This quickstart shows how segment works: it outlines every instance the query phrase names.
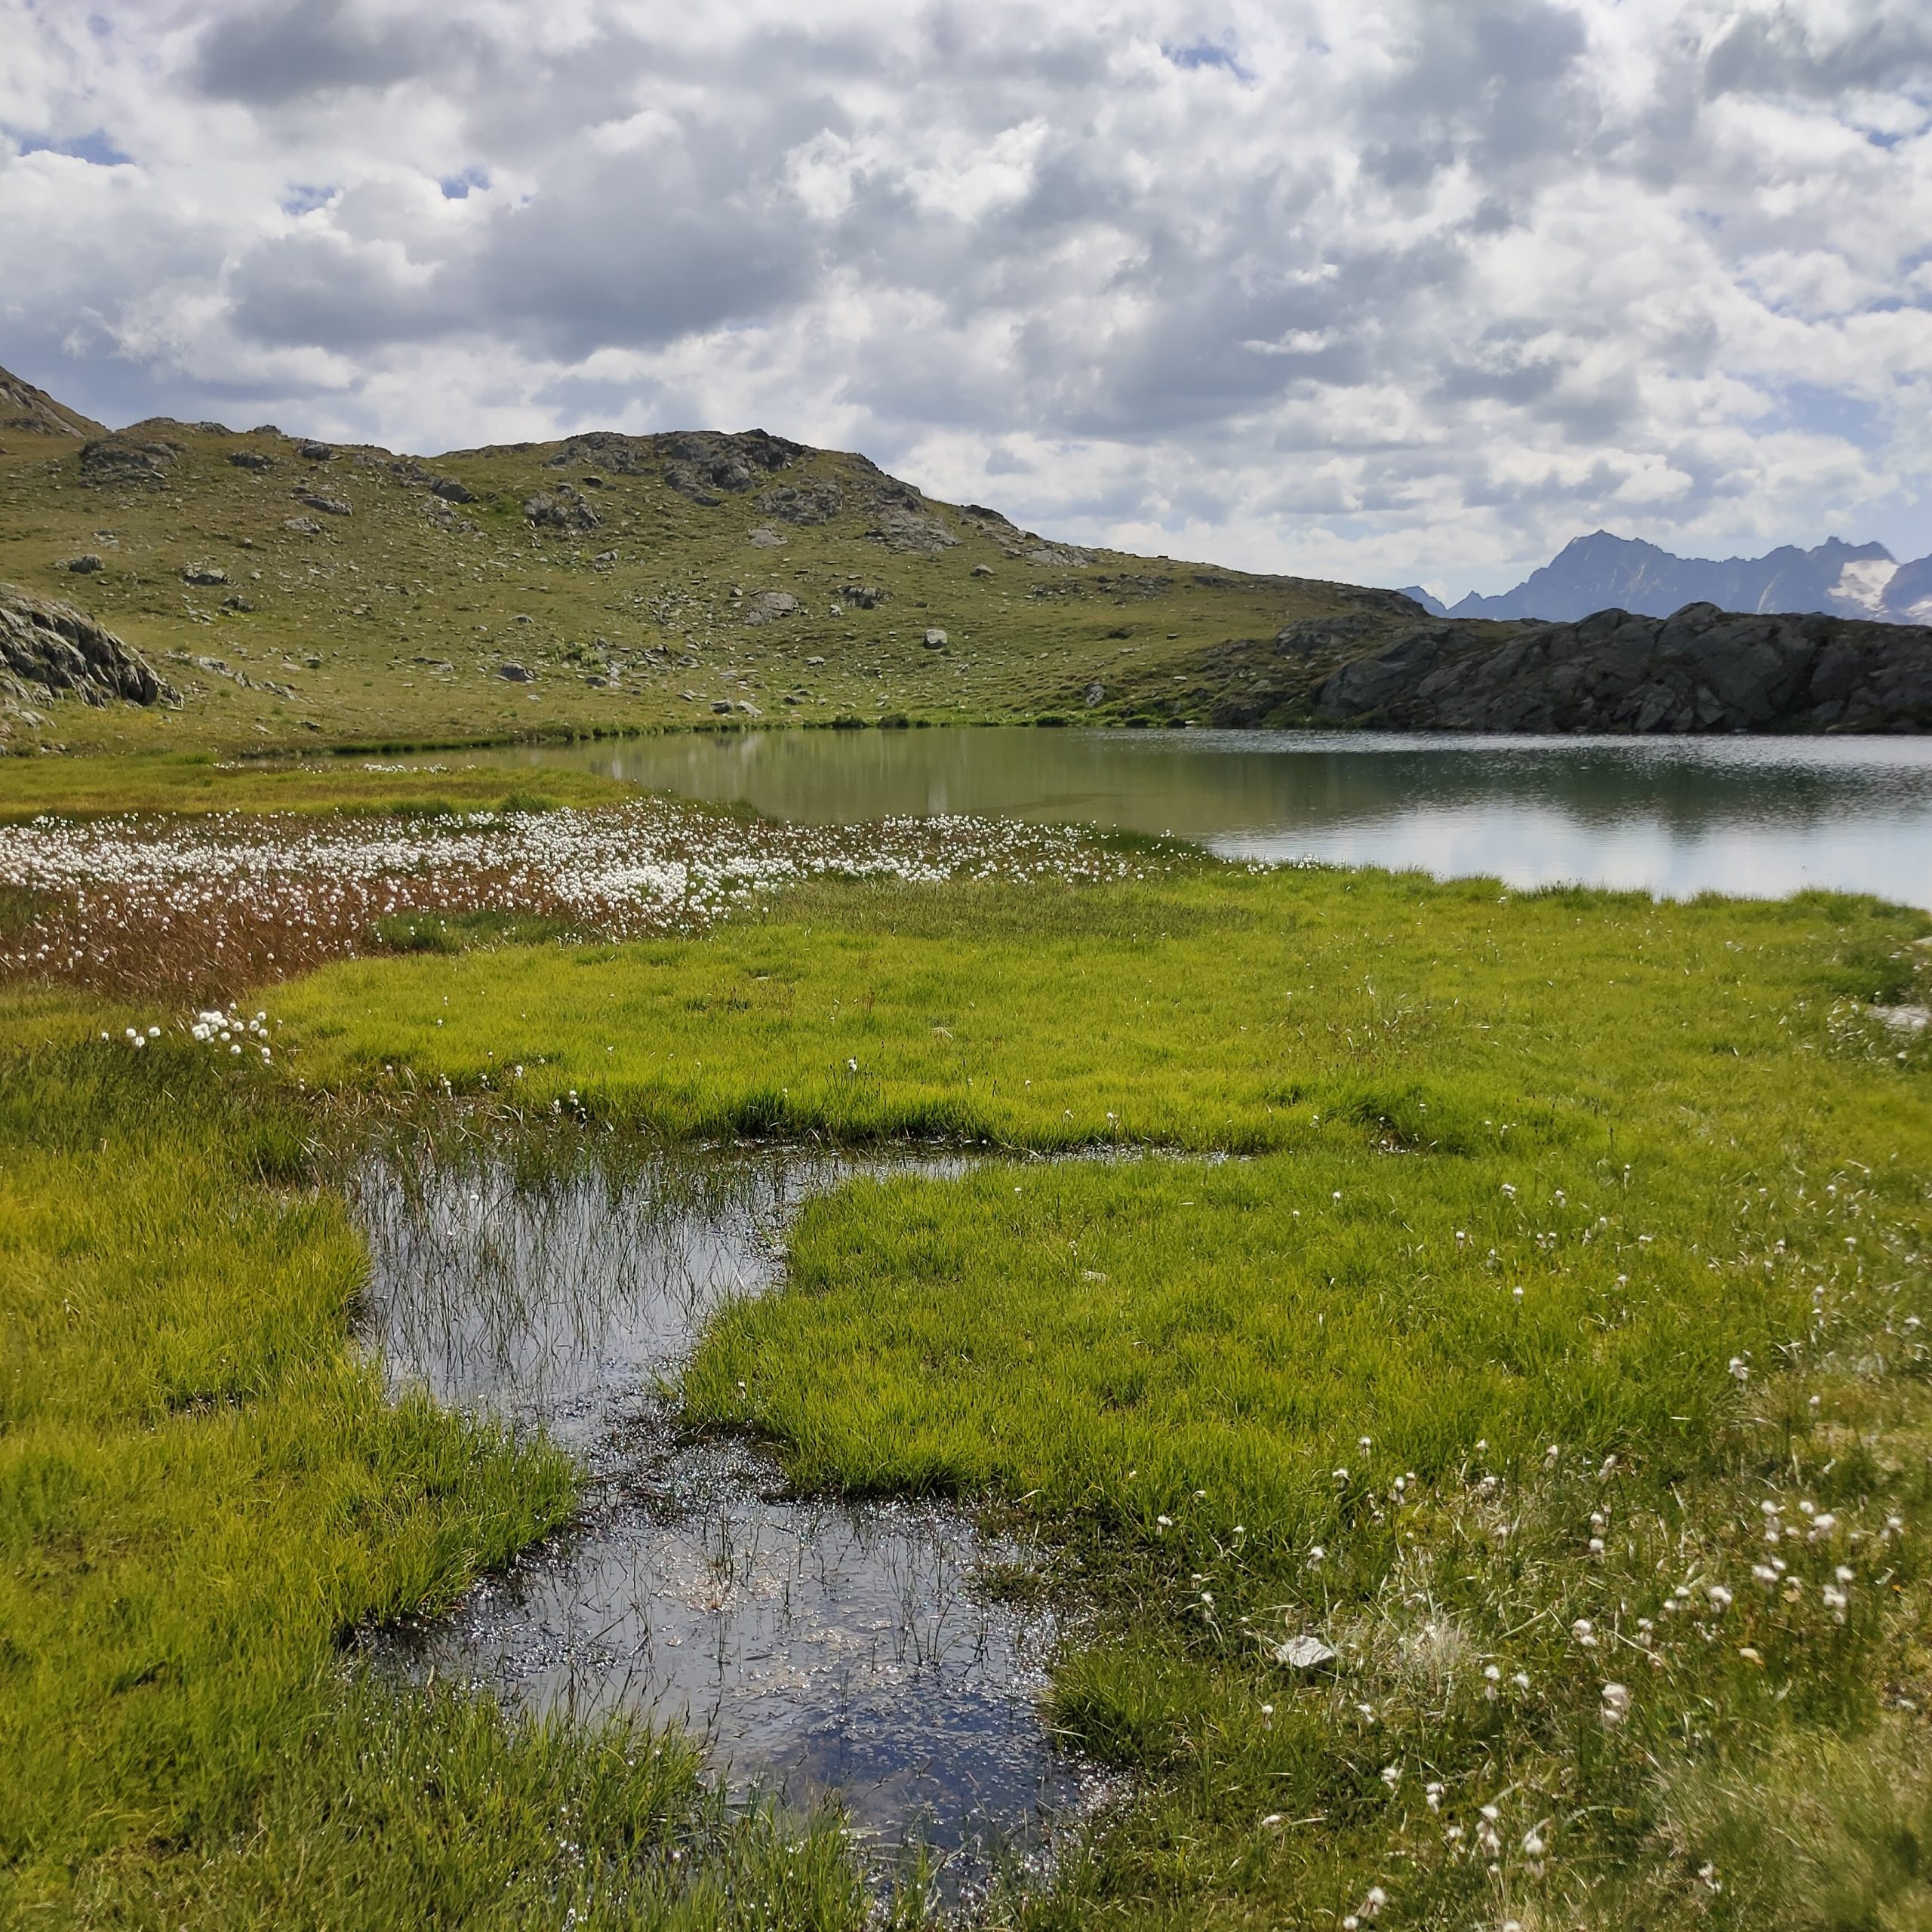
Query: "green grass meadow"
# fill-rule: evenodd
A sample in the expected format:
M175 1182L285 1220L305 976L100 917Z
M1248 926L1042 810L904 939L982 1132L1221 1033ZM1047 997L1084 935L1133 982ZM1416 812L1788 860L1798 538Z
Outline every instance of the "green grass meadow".
M1042 1527L1057 1557L1045 1583L1069 1607L1049 1715L1070 1743L1125 1773L1128 1792L1037 1892L987 1909L1029 1926L1908 1928L1932 1924L1926 1509L1932 1429L1922 1318L1932 1138L1927 1046L1869 1011L1922 998L1932 921L1865 899L1692 902L1315 869L1258 871L1163 849L1110 884L808 885L691 938L620 944L446 944L340 963L254 995L272 1024L276 1066L223 1069L177 1042L176 1019L14 989L0 1097L0 1529L8 1553L0 1674L0 1898L22 1924L856 1925L866 1909L852 1863L828 1824L728 1815L680 1740L534 1727L462 1697L385 1689L343 1666L340 1639L361 1621L439 1604L568 1512L573 1472L558 1454L383 1395L347 1334L364 1259L320 1149L358 1112L583 1121L626 1136L941 1140L1002 1153L957 1177L856 1180L804 1211L783 1291L733 1307L707 1334L683 1389L691 1423L769 1438L801 1488L851 1495L942 1493ZM1307 1635L1335 1654L1310 1669L1277 1654Z

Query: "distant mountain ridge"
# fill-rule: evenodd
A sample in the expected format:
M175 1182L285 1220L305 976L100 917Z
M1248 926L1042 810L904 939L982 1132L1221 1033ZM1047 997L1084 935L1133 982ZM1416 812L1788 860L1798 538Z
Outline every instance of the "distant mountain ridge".
M1900 565L1882 544L1851 545L1833 537L1809 551L1785 545L1760 558L1715 560L1680 557L1651 543L1600 531L1573 540L1552 561L1513 589L1491 598L1472 593L1449 608L1417 586L1404 591L1435 616L1573 622L1608 608L1656 617L1667 616L1690 603L1709 603L1728 611L1761 614L1820 614L1903 624L1932 623L1932 555Z

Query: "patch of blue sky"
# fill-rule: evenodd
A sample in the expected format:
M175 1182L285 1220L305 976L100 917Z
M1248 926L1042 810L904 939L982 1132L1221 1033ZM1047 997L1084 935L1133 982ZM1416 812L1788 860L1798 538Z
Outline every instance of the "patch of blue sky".
M340 190L334 185L292 184L280 204L282 211L291 215L304 215L327 205Z
M486 190L491 184L488 171L472 166L459 174L443 179L438 184L445 199L466 200L472 190Z
M1880 408L1869 398L1820 384L1798 381L1782 384L1768 392L1774 398L1785 426L1804 433L1838 437L1862 449L1875 449L1887 440L1887 425Z
M132 165L133 158L118 147L104 131L97 130L81 135L54 140L28 138L20 143L22 155L45 152L77 159L95 166L108 167Z
M1226 70L1244 82L1251 82L1255 78L1251 71L1244 66L1231 39L1211 40L1203 37L1180 45L1162 45L1162 54L1174 66L1186 70L1217 68Z

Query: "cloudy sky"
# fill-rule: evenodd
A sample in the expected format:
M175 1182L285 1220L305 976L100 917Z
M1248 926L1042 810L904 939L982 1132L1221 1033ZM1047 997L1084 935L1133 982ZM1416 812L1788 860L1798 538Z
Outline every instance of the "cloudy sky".
M1711 555L1841 535L1932 552L1932 9L1921 0L0 0L0 363L116 425L152 413L282 426L422 451L592 427L752 426L866 452L939 496L987 502L1057 536L1361 581L1496 589L1597 526Z

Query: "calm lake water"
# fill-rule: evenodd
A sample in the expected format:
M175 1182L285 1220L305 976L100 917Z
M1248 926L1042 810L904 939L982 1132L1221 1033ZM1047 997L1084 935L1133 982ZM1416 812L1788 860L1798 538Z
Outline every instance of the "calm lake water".
M1870 893L1932 909L1932 738L1625 739L1211 731L1094 731L1018 728L703 733L478 753L478 761L592 770L695 798L745 802L771 816L826 824L901 814L974 814L1097 825L1198 839L1226 857L1420 868L1439 875L1493 875L1516 887L1575 881L1684 897L1704 891L1774 897L1811 886Z

